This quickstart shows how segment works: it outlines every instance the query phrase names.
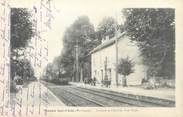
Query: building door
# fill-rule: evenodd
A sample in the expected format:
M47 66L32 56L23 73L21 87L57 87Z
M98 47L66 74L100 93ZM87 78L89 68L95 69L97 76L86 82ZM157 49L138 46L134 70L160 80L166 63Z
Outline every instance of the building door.
M108 70L108 80L110 80L111 82L112 78L111 69L110 67Z

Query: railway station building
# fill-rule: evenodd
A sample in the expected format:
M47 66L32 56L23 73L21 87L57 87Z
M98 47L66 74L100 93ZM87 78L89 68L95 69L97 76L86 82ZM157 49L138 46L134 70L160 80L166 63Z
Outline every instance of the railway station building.
M104 76L107 75L108 80L111 81L111 85L121 84L122 82L122 78L123 76L119 74L118 73L116 70L117 67L116 66L121 58L125 58L128 57L132 60L135 65L134 66L134 73L133 73L128 76L127 77L127 85L140 85L142 80L142 79L146 77L146 66L143 64L142 59L141 53L136 43L131 41L128 36L124 33L122 33L110 39L108 38L110 37L104 37L106 38L102 40L102 43L95 48L90 52L91 58L91 76L92 78L96 78L98 84L101 84L104 79Z

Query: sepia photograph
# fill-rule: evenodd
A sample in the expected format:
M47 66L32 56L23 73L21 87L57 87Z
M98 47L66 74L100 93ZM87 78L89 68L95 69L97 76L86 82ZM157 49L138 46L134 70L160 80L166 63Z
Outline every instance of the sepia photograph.
M176 32L177 28L176 11L176 7L137 7L133 6L129 7L108 1L104 6L101 2L81 2L73 1L71 2L55 0L30 0L18 4L18 1L8 0L1 0L0 3L1 8L0 13L1 17L0 21L1 27L2 48L0 52L1 59L0 63L1 87L1 94L0 98L2 101L0 108L1 115L25 116L42 115L46 115L49 113L56 113L59 115L60 111L67 112L77 112L79 108L84 109L92 107L99 109L116 108L121 109L128 108L154 108L175 109L177 104L177 87L180 89L176 84L178 79L177 72L181 70L177 68L177 47L176 43L177 39Z

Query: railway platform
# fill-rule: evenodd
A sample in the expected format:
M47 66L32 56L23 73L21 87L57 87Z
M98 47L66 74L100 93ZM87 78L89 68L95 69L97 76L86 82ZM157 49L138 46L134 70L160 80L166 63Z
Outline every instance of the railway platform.
M21 102L21 106L25 108L31 108L33 106L36 108L40 106L44 107L49 106L47 107L58 106L65 106L65 104L56 97L48 88L41 83L37 82L33 82L29 84L28 85L28 86L21 89L23 90L21 90L16 93L12 93L11 95L11 99L10 104L16 106L16 108L18 104L17 100L22 100Z
M88 84L80 83L70 82L71 85L73 85L86 88L93 88L106 90L111 91L122 93L130 95L130 94L133 95L147 97L148 99L148 97L152 98L151 97L155 98L164 99L172 101L175 101L175 89L171 88L166 88L150 89L145 89L141 87L137 86L130 86L126 87L118 86L119 87L115 86L112 86L109 88L103 86L103 88L100 84L96 84L96 86L92 86Z

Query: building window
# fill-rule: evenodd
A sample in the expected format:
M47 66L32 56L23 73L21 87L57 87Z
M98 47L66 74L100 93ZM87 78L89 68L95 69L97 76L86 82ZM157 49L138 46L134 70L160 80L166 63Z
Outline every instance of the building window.
M93 56L93 64L95 67L95 56Z
M96 69L94 72L94 77L96 77L97 73Z
M103 80L103 70L101 70L101 80Z

